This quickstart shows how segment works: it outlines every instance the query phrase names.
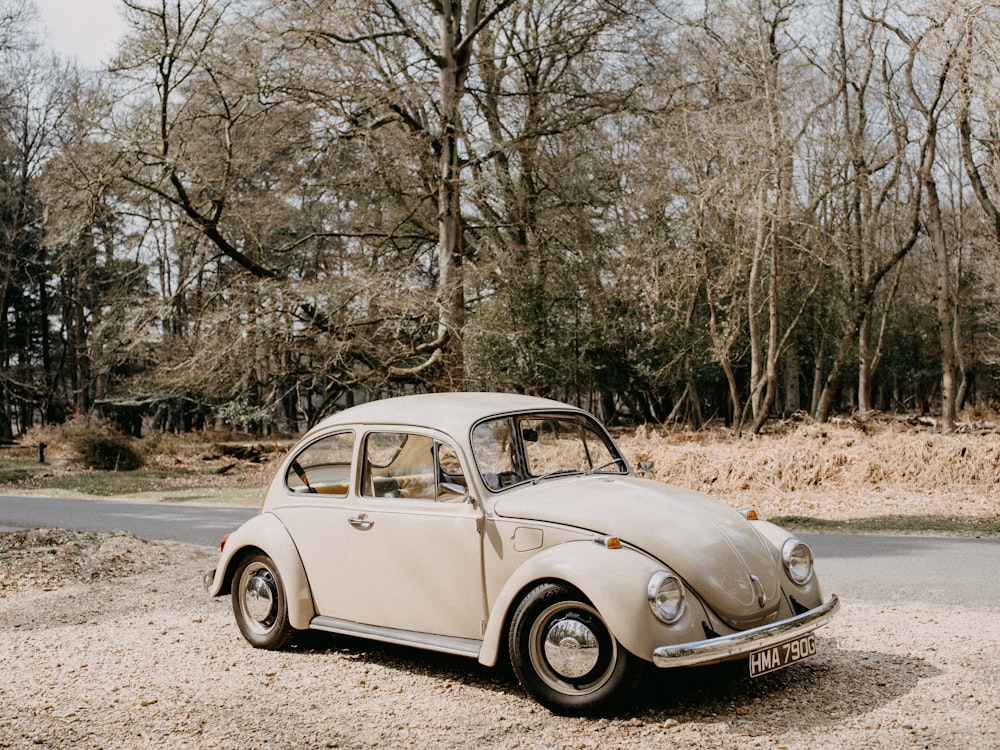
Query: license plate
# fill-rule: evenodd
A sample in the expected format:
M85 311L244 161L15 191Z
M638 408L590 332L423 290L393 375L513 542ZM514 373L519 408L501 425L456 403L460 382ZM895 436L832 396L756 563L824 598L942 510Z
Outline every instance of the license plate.
M749 668L751 677L755 677L772 672L816 654L816 641L813 632L800 637L769 647L752 652L749 657Z

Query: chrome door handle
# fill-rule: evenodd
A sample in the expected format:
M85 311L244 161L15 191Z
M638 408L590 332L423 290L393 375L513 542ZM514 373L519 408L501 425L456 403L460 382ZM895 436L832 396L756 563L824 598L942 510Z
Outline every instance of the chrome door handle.
M354 527L361 530L369 530L374 524L373 520L368 519L367 514L362 514L359 516L348 518L348 522Z

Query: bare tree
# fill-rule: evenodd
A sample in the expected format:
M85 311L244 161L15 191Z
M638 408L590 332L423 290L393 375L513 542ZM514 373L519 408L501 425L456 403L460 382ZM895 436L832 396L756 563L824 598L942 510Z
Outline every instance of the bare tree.
M108 131L120 154L117 168L131 192L125 196L140 251L155 271L150 280L159 295L121 324L131 331L131 355L144 363L142 374L117 396L118 401L161 410L156 423L176 425L204 418L210 409L226 402L234 414L245 404L269 403L294 424L301 408L308 420L320 418L351 388L375 392L389 381L421 382L433 368L425 363L442 344L426 319L439 320L419 289L422 271L394 266L384 251L388 245L399 255L420 247L422 232L382 231L392 221L388 189L370 180L370 169L382 169L387 183L406 182L407 169L392 172L385 155L368 168L351 137L329 136L327 113L336 108L335 93L325 107L316 106L317 94L303 90L323 58L313 45L297 49L276 23L278 10L242 2L130 4L134 34L111 71L121 98ZM367 283L381 273L381 283Z
M829 235L850 252L843 277L847 303L842 331L834 340L832 361L814 412L816 420L824 422L830 418L849 360L856 351L858 359L858 410L863 417L870 413L872 376L878 361L879 339L873 342L873 329L879 292L894 270L892 289L898 284L900 264L917 244L921 229L922 190L911 162L909 123L901 92L907 86L894 61L895 47L876 32L885 28L880 20L855 9L851 14L841 2L837 14L835 99L840 107L840 127L846 147L845 173L836 180L847 189L831 188L831 195L839 195L839 210L830 216L837 224L829 226ZM864 24L854 47L849 45L849 18ZM878 132L868 111L873 107L884 113L885 131ZM885 325L888 309L883 309L881 326ZM893 297L891 290L886 296L886 305Z
M959 102L959 126L963 163L971 183L975 196L990 222L997 243L1000 248L1000 208L997 204L996 194L1000 187L998 168L1000 140L996 116L1000 105L995 96L996 85L994 63L997 52L995 46L997 32L1000 27L1000 7L990 4L984 4L964 19L964 44L960 51L960 70L961 88Z
M301 33L337 47L350 47L368 59L367 70L375 75L382 88L381 100L368 99L348 116L375 128L393 124L420 135L434 158L436 172L431 179L437 200L437 291L440 319L437 336L425 346L429 356L407 373L412 376L444 362L443 386L461 389L465 379L461 335L465 323L466 287L464 275L467 252L462 215L462 183L464 167L460 145L465 131L461 111L466 95L475 42L514 0L453 0L443 3L422 1L363 0L347 3L324 0L300 0L291 9L298 21L294 27Z
M817 207L829 199L837 200L836 219L825 231L847 254L841 277L847 303L843 332L835 346L831 368L814 413L819 421L827 421L851 351L856 351L858 362L858 413L863 419L871 412L872 384L887 320L902 261L917 242L919 227L920 190L913 190L909 181L908 139L904 117L898 114L893 102L896 80L886 55L890 54L875 19L864 18L841 2L837 6L834 52L836 74L831 78L836 103L833 142L843 144L843 158L828 181L829 189L819 191ZM881 317L877 318L878 294L888 274L894 271L892 288L885 296ZM872 118L871 110L884 111L888 117ZM877 336L873 326L880 320ZM852 37L849 28L859 29Z
M0 50L0 220L0 414L0 438L11 435L11 419L16 416L22 428L31 425L37 413L47 419L46 409L60 367L49 327L50 318L58 318L51 288L54 263L44 237L46 210L39 183L47 163L56 148L56 134L62 126L75 86L74 73L34 44L30 27L18 25L31 19L23 4L14 4L15 14L2 16L12 38L9 47ZM86 362L86 354L75 351L74 365ZM79 382L73 382L75 394L83 393Z
M955 427L957 387L957 364L954 299L951 284L950 252L943 219L935 165L942 116L954 92L954 83L950 76L963 42L962 28L957 34L954 27L957 14L954 5L948 4L929 17L925 26L915 37L902 27L883 18L882 22L904 43L907 55L904 71L908 96L914 109L923 120L923 132L918 171L918 176L927 200L926 226L935 257L937 320L941 353L942 391L941 430L951 432ZM918 57L925 53L933 66L929 81L923 82L916 78Z
M508 357L480 357L477 375L488 382L575 400L585 399L594 388L607 396L611 383L582 376L588 364L620 382L627 381L631 363L626 352L620 350L627 304L613 288L616 264L598 225L612 218L620 188L613 120L627 110L639 83L614 32L627 30L632 4L602 1L535 0L517 4L498 16L501 22L481 32L469 94L475 106L471 122L481 119L486 127L467 130L466 139L471 160L468 196L479 220L469 228L477 240L474 260L485 297L474 316L472 338L477 351L510 352ZM601 329L586 324L611 308L618 314ZM603 363L614 352L614 365Z
M679 52L688 55L678 65L691 64L700 75L687 74L694 82L680 98L692 102L678 109L676 136L683 146L680 162L690 165L688 172L697 200L691 200L687 227L693 241L704 249L701 264L708 310L707 325L716 358L727 378L729 411L734 414L734 429L739 433L747 411L753 411L752 432L759 432L772 413L778 393L779 363L788 347L812 291L789 274L803 248L797 219L795 161L812 115L803 95L814 87L808 61L794 32L799 2L759 2L712 5L688 20L681 33ZM731 354L740 339L739 330L749 347L749 388L743 398Z
M264 257L227 236L225 225L233 179L238 179L238 131L268 110L252 97L257 92L230 86L217 43L217 35L227 3L214 0L199 0L191 4L176 0L161 0L154 6L123 0L135 27L133 41L125 46L114 68L119 75L129 74L142 82L148 73L157 96L153 120L147 123L130 122L125 127L144 137L126 151L132 163L122 172L127 180L179 208L190 222L225 255L256 277L272 277L277 274ZM201 139L201 149L192 149L189 142ZM194 92L200 86L204 94Z

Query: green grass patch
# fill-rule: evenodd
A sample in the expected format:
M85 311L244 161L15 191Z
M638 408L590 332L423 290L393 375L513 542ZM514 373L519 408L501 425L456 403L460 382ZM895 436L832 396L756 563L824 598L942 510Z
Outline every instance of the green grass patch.
M12 484L29 480L42 470L37 464L33 467L27 467L5 466L0 467L0 485Z
M162 490L175 486L170 481L177 476L167 472L147 470L138 470L126 472L87 472L66 476L42 478L32 484L35 490L60 490L102 497L125 495Z
M778 516L767 520L792 530L813 532L871 533L900 534L923 534L938 533L968 536L1000 536L1000 518L990 519L968 519L934 516L883 516L866 518L839 520L822 519L800 516Z
M248 507L259 507L262 499L263 488L257 487L189 487L180 489L162 489L152 492L128 494L128 498L140 501L157 501L178 504L188 503Z

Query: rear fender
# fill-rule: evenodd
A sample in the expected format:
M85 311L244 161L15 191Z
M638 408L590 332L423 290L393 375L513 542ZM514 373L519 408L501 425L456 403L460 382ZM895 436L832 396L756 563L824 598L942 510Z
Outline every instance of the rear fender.
M301 630L308 629L310 621L316 615L307 578L298 551L287 530L277 517L270 513L264 513L253 517L228 536L212 580L207 589L211 596L226 595L230 590L232 577L243 555L257 551L262 552L273 560L281 577L288 603L288 617L292 627Z

